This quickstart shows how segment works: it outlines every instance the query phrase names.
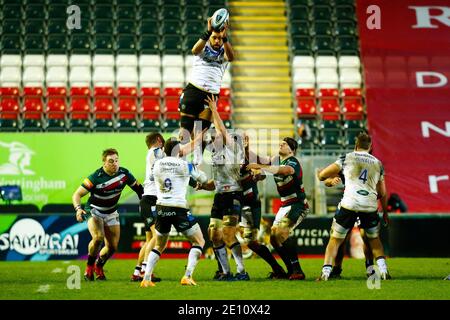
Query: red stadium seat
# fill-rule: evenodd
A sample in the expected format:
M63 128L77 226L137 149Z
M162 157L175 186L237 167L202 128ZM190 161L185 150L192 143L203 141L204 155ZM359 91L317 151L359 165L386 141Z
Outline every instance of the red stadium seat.
M347 98L343 100L343 109L344 119L347 120L362 120L364 117L364 109L362 101L362 98Z
M219 96L223 98L227 98L231 97L231 89L229 88L221 88L220 91Z
M94 96L97 97L113 97L114 95L114 88L112 87L94 87Z
M94 112L113 112L114 108L114 105L113 98L109 97L104 97L98 98L94 98Z
M338 97L339 95L339 90L335 88L331 88L327 89L328 88L323 88L319 90L318 95L319 98L326 97Z
M169 112L165 114L165 119L179 120L180 119L180 115L179 112Z
M315 103L315 99L313 98L309 98L311 99L297 99L297 117L300 118L315 118L317 115L317 109Z
M181 94L183 90L183 88L164 88L164 92L163 93L164 97L179 97Z
M9 96L6 97L2 96L1 98L0 96L1 101L0 102L0 111L3 112L19 112L19 97Z
M85 111L75 111L71 113L71 118L75 120L88 120L90 117L90 113Z
M179 98L175 97L168 97L166 98L165 99L165 113L168 113L179 112L178 108L179 106Z
M313 88L300 88L296 90L296 97L299 98L310 98L315 97L315 89Z
M71 99L70 106L70 112L79 111L89 112L90 110L90 102L88 97L74 97Z
M219 98L219 99L217 103L217 109L219 113L231 113L231 103L230 99L224 98Z
M67 108L66 100L64 96L49 96L48 99L45 112L65 112Z
M158 115L161 111L161 106L159 97L157 98L153 97L151 98L142 98L142 108L143 112L149 112L158 113Z
M322 119L327 120L338 120L340 116L340 113L339 100L334 98L321 98L323 99L319 99L320 107L320 112L322 116Z
M71 87L70 90L70 96L90 96L90 94L91 92L89 87Z
M14 96L19 97L20 95L20 88L16 87L0 87L0 97L3 96Z
M25 87L23 90L23 95L26 96L37 96L42 97L43 95L43 89L40 87Z
M361 97L362 95L362 89L358 88L344 88L346 89L342 89L341 93L341 97L345 98L348 97Z
M118 106L118 112L137 112L137 100L134 98L129 97L123 98L124 97L119 97Z
M41 98L39 97L29 97L25 96L24 98L23 111L26 112L42 112L43 110L43 103Z
M142 119L147 120L159 120L160 118L160 113L150 112L143 112L142 115Z
M120 97L136 97L138 92L136 87L119 87L117 90L117 96Z
M61 96L66 96L67 92L67 89L64 87L47 87L46 94L47 97L51 97L56 96L60 97Z
M60 120L64 120L65 118L65 112L57 111L51 111L47 112L47 119Z
M155 88L149 87L145 88L146 87L142 88L141 89L140 95L143 97L160 97L161 91L160 93L160 88Z

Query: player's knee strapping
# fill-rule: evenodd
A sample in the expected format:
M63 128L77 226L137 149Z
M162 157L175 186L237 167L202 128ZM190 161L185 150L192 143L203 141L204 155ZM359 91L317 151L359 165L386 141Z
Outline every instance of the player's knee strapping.
M221 219L211 218L209 226L209 229L213 230L213 229L217 230L222 228L223 226L223 221Z
M372 239L378 238L380 229L380 224L378 224L378 225L372 228L368 228L364 229L366 234L367 238Z
M347 235L348 231L349 230L345 228L338 224L334 218L333 220L331 230L331 236L335 238L341 239L345 239Z

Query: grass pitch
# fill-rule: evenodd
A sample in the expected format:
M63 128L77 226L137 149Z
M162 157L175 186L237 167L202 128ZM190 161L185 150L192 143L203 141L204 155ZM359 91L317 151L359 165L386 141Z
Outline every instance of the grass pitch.
M157 300L294 300L413 300L417 299L436 300L450 300L450 282L442 279L450 274L450 259L393 258L387 260L393 280L381 282L381 289L368 289L363 260L349 259L344 260L342 279L316 283L315 279L321 272L322 259L301 259L301 263L307 277L306 281L266 280L269 268L262 259L249 259L244 262L252 280L241 282L213 282L212 277L216 269L216 261L203 259L198 264L194 277L199 286L194 287L183 287L179 282L184 272L186 259L160 259L155 273L164 279L153 288L139 288L139 283L129 281L136 260L110 260L105 267L106 281L86 282L83 278L85 261L12 262L0 262L0 300L68 300L72 299L83 300L140 300L144 299ZM76 284L77 267L79 267L81 279L79 289L69 289L67 284Z

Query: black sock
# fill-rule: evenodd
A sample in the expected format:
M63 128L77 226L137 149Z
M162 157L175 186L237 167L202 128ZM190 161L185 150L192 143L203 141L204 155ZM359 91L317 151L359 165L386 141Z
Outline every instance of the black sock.
M333 266L332 269L332 271L331 271L333 274L340 275L342 271L342 268L339 266Z
M365 263L366 269L370 266L373 266L374 264L373 259L366 259Z
M274 248L278 254L282 259L287 268L288 274L292 274L293 273L293 269L289 255L289 254L286 250L286 249L283 245L281 246L274 246Z
M218 267L218 269L219 273L223 273L223 269L219 260L218 259L218 254L217 254L215 249L213 249L215 254L215 259L217 263Z
M98 259L97 258L96 265L99 267L103 267L106 263L109 258L113 255L115 251L110 249L108 252L108 254L102 257L101 255Z
M293 273L303 273L300 264L298 257L296 240L294 238L290 237L283 243L283 247L285 247L288 254L290 258L291 266L292 264Z
M274 273L284 273L283 269L278 263L269 250L266 246L255 242L250 242L248 246L248 247L267 262L271 267Z
M88 255L87 265L89 266L93 266L95 263L96 258L97 257Z

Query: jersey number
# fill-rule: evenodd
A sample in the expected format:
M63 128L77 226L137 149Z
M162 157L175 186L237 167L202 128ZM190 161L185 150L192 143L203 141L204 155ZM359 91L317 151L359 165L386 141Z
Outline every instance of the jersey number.
M364 184L365 182L366 184L367 178L367 169L363 169L360 174L359 176L359 180L362 180Z

